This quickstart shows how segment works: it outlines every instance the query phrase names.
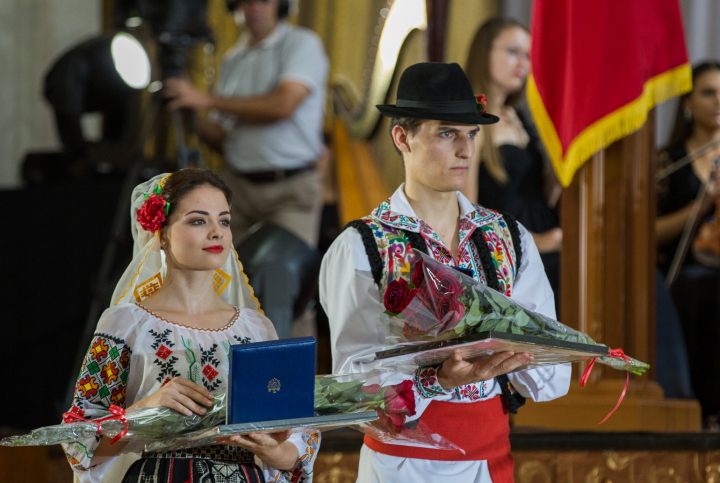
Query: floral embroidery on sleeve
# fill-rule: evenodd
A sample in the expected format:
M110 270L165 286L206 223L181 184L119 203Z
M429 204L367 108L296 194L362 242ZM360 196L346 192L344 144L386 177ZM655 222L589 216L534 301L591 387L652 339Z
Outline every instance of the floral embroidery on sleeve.
M272 480L275 483L311 483L313 479L313 468L316 456L319 449L321 439L320 432L316 429L307 429L304 435L304 442L305 444L304 453L301 451L298 464L294 470L284 471L277 472Z
M439 367L423 367L415 370L415 375L414 380L418 393L425 398L431 398L440 395L446 395L452 393L441 387L437 379L437 371Z
M102 333L96 333L92 340L77 381L73 404L69 411L87 419L93 419L103 414L113 404L125 408L125 392L129 375L131 350L127 347L124 340ZM76 471L84 472L89 468L92 457L100 438L95 437L88 440L74 442L63 445L69 462Z
M455 390L456 395L461 399L467 399L471 401L476 401L482 399L486 397L487 389L487 382L482 382L466 385L456 387Z

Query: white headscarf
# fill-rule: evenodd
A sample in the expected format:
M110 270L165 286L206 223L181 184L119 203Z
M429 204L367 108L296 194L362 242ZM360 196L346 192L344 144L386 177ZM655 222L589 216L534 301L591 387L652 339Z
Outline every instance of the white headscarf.
M131 197L131 228L134 242L133 259L122 276L113 293L111 305L117 305L123 303L140 303L161 287L167 270L164 253L160 248L159 232L154 233L144 230L137 220L137 212L144 203L146 195L152 193L158 185L162 188L170 174L162 174L136 186ZM233 306L244 307L261 311L259 302L255 296L242 267L235 250L231 248L231 253L223 266L215 271L213 284L216 292L226 302Z

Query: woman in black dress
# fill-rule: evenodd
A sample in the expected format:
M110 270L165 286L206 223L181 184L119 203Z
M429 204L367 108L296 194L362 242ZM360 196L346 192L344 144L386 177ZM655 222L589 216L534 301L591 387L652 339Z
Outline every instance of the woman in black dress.
M672 290L685 337L690 366L692 386L702 406L705 421L717 424L717 416L720 409L720 356L717 351L720 344L720 269L702 264L689 250ZM699 223L714 214L715 201L720 194L720 182L698 202L696 198L700 189L710 178L713 172L714 160L720 156L720 148L716 148L673 173L659 182L656 229L658 250L658 266L666 277L677 250L684 227L697 208ZM660 169L720 138L720 62L704 62L693 69L693 90L681 98L669 146L660 153Z
M498 123L483 130L479 148L471 165L469 180L477 179L477 184L471 183L465 193L469 199L485 207L511 214L532 234L539 251L559 309L559 257L562 241L562 233L555 208L559 195L559 185L545 162L539 137L528 112L517 106L524 97L524 89L529 69L530 35L526 28L514 20L496 18L488 21L479 29L471 46L467 66L468 76L476 92L485 93L488 99L487 110L501 117Z

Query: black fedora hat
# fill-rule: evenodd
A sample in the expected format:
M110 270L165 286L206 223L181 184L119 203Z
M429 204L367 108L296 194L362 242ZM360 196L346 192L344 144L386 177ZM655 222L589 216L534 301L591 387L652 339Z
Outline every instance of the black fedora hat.
M405 117L452 122L467 124L493 124L499 121L498 117L488 113L483 113L483 106L477 102L471 84L461 67L456 63L419 63L408 67L403 73L398 84L397 100L395 105L376 105L382 114L388 117Z

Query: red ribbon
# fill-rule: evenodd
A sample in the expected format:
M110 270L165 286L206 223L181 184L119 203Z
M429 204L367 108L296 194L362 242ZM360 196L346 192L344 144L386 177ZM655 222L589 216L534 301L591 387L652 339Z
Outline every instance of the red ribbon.
M620 397L614 409L601 421L597 424L602 424L609 419L609 418L619 407L627 391L629 383L629 357L625 355L622 349L615 349L610 351L609 355L606 357L612 357L621 358L625 361L627 370L627 376L625 385ZM580 382L580 386L584 387L589 377L595 362L597 358L593 358L588 365L585 370Z
M67 412L63 414L63 421L66 423L71 423L79 420L96 424L98 429L97 431L97 435L102 434L101 422L113 420L119 420L124 424L125 429L111 440L110 443L112 445L125 436L128 431L128 423L125 416L125 410L119 406L112 404L108 410L113 414L107 417L95 420L89 420L82 417L78 414L73 412Z

